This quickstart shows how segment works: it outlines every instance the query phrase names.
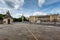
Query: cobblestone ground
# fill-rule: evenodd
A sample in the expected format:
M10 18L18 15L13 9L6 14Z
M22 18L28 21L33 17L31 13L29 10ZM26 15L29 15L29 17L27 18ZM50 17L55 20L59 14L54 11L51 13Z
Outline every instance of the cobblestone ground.
M31 24L25 23L15 23L11 24L7 25L8 24L4 25L6 24L1 24L0 27L0 40L60 40L60 27L48 26L44 25L46 26L42 25Z

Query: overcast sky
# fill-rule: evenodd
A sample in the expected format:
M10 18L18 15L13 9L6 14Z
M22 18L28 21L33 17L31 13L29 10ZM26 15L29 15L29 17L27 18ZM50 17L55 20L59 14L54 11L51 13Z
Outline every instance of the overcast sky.
M45 15L49 14L60 13L60 0L0 0L0 13L5 14L6 14L6 11L9 10L12 16L17 18L21 16L23 13L24 15L24 16L28 17L32 15Z

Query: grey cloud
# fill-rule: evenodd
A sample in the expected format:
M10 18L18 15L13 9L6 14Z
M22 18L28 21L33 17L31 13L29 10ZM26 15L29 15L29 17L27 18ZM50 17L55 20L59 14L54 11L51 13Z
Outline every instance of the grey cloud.
M22 7L24 3L24 0L0 0L0 8L3 4L3 7L7 6L5 7L8 8L18 9Z
M8 7L13 8L14 8L15 3L14 5L14 3L9 1L5 1L5 3L6 3Z

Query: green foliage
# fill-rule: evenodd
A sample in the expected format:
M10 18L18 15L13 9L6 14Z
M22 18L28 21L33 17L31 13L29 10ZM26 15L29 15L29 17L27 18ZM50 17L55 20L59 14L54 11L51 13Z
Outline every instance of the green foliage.
M0 14L0 20L3 19L3 14Z
M25 16L22 16L19 18L13 18L13 21L16 22L22 22L22 17L23 17L23 21L28 21ZM3 17L6 15L0 14L0 15L0 20L3 20Z
M22 22L22 18L18 18L19 22Z
M21 20L22 18L23 17L23 21L27 21L26 17L24 16L21 16Z
M22 17L23 17L23 21L28 21L25 16L22 16L19 18L13 18L13 21L16 22L22 22Z
M23 20L20 18L13 18L13 21L16 22L21 22Z
M13 18L14 23L15 22L18 22L18 19L17 18Z

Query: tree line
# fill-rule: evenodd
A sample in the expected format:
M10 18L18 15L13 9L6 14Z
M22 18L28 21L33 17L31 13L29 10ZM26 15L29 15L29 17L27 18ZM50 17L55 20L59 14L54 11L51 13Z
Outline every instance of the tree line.
M13 18L13 21L16 22L22 22L22 16L19 18ZM29 21L24 15L23 17L23 21Z
M23 17L23 21L28 21L28 20L25 16L22 16L18 18L13 18L13 22L22 22L22 17ZM0 14L0 15L0 20L3 20L3 17L6 15Z

